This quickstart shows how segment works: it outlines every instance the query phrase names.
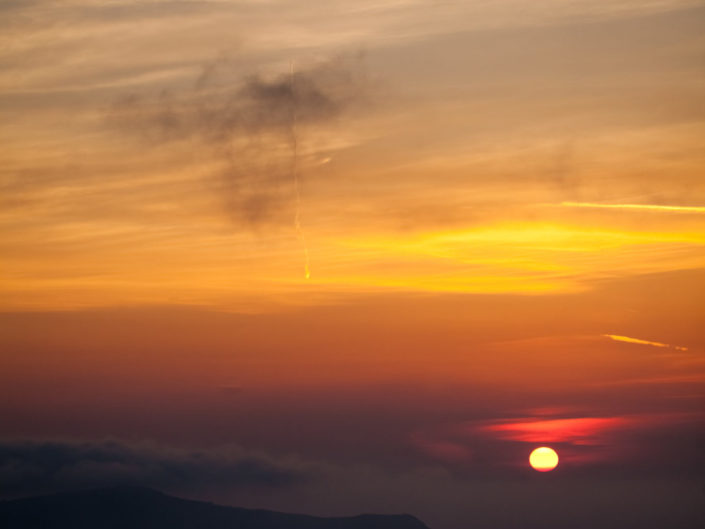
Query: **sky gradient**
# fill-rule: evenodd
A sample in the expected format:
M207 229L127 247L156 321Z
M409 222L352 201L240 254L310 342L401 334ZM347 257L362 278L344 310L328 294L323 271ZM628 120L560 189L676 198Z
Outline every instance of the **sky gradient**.
M9 497L120 482L144 484L197 499L321 515L409 511L435 529L489 528L700 527L705 521L705 312L705 109L703 105L705 3L684 0L524 1L361 0L356 2L186 1L0 1L0 496ZM530 451L545 444L557 450L561 462L555 471L537 474L527 466Z

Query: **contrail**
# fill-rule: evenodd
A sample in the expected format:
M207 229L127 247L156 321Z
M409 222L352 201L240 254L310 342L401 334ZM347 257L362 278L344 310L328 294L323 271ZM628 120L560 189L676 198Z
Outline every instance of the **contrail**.
M611 339L615 341L638 344L643 345L647 345L655 347L666 348L670 348L681 351L687 351L688 348L680 346L673 345L657 342L633 338L625 336L605 334L601 336Z
M674 212L695 213L705 213L705 207L693 206L675 206L661 205L639 204L611 204L580 202L563 202L559 205L566 207L591 208L616 209L630 209L639 210L662 211Z
M290 80L291 102L292 107L291 114L291 130L290 130L292 150L292 169L291 169L295 193L295 212L294 223L297 236L301 242L305 259L304 268L305 278L310 279L310 266L309 253L307 245L306 238L301 226L300 217L301 202L299 180L298 153L297 131L296 128L297 120L296 111L295 88L294 61L290 62Z

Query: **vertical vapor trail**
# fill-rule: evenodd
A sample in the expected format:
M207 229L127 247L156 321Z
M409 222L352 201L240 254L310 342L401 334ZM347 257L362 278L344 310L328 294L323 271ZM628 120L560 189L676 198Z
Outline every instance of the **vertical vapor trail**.
M294 61L290 65L290 83L291 105L291 123L290 130L292 150L292 176L295 194L295 212L294 223L297 236L301 242L305 260L304 267L305 278L310 279L310 265L309 254L305 235L301 226L300 218L301 202L299 180L297 128L296 129L297 122L296 109L295 88Z

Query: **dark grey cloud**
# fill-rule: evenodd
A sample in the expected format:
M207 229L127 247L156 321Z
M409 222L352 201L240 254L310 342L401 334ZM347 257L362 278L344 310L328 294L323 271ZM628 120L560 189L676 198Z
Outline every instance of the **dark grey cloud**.
M225 56L205 65L191 87L180 91L166 90L153 94L125 94L113 103L108 121L119 130L137 136L146 146L175 142L187 142L190 148L208 150L221 167L213 181L215 190L224 196L229 212L234 219L254 225L267 221L290 218L295 200L293 180L302 160L301 142L313 128L340 126L342 120L354 110L363 108L370 100L370 93L361 58L338 57L306 68L293 67L274 75L249 74L232 81L231 62Z
M114 440L92 441L22 441L0 441L0 495L6 497L119 484L147 486L164 490L185 491L224 490L242 488L279 488L291 486L309 479L310 473L306 466L295 462L274 460L264 455L247 452L238 447L228 447L215 450L186 450L146 443L130 443Z

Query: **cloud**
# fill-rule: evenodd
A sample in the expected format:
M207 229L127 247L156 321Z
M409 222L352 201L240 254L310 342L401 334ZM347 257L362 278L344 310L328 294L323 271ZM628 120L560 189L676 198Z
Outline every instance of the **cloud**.
M594 444L603 432L635 423L635 421L620 417L580 417L581 418L542 419L532 418L528 420L523 419L513 420L500 420L479 427L479 431L487 433L500 439L513 440L531 443L558 442L568 442L585 445Z
M189 141L188 148L206 148L220 167L215 181L215 190L224 196L231 216L250 225L292 217L291 209L295 204L294 179L299 166L314 154L303 142L311 132L334 126L351 110L362 107L369 99L369 89L359 57L338 57L306 67L292 66L272 75L250 74L233 81L228 70L229 61L225 57L207 64L190 89L182 92L167 90L152 95L126 94L115 100L107 120L114 128L139 138L148 145Z
M471 476L479 475L515 477L526 473L528 455L534 448L544 445L556 449L561 457L561 472L571 476L602 475L640 476L649 475L695 475L702 473L705 463L696 446L701 442L704 432L698 414L686 413L656 414L658 413L612 416L541 416L529 415L521 417L471 421L451 423L416 432L411 437L412 444L430 460L453 466L455 471Z
M608 209L639 210L662 212L691 213L705 213L705 207L697 206L658 205L654 204L628 204L576 202L562 202L560 205L564 207L579 208Z
M681 351L686 351L689 349L686 347L668 344L664 343L633 338L625 336L605 334L601 335L614 341L657 347L662 348L669 348Z
M310 468L301 462L277 460L233 446L208 451L179 449L147 443L131 443L114 440L92 441L24 441L0 441L0 495L7 497L29 494L120 484L139 485L174 491L198 491L214 489L223 490L245 488L285 488L310 479Z

